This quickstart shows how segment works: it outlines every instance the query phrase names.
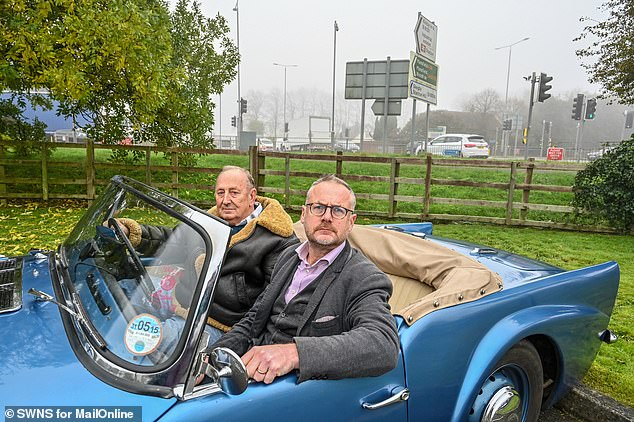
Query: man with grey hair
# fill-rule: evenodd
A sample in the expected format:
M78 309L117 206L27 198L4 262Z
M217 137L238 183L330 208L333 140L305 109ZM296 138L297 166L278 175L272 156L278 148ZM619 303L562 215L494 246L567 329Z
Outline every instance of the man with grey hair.
M273 268L280 253L289 246L297 243L299 239L293 234L292 220L279 203L274 199L257 196L253 178L248 170L235 166L225 166L217 176L215 188L216 205L207 212L225 220L231 226L231 237L216 286L214 299L209 312L208 324L215 329L209 330L211 342L215 340L243 317L269 282ZM178 245L179 229L162 226L142 225L130 219L119 219L122 228L137 250L150 256L169 239ZM187 306L197 277L193 275L178 283L175 289L176 313L185 318L188 312L179 305ZM190 258L186 260L199 272L204 260L204 247L200 245L183 245L179 252L189 254Z
M347 240L356 219L354 212L356 201L354 193L345 181L330 174L314 182L308 191L300 218L308 239L298 247L288 247L280 256L273 272L270 284L257 300L247 315L211 347L226 346L241 355L249 376L259 382L271 383L275 378L296 370L299 382L311 379L336 379L349 377L378 376L394 368L398 360L399 343L395 322L388 303L392 290L391 280L361 253L350 246Z

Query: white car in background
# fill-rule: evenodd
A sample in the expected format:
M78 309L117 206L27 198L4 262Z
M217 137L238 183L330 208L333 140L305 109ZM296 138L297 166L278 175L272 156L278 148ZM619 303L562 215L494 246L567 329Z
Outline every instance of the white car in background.
M446 134L435 138L428 143L427 148L427 152L437 155L441 155L470 158L488 158L490 153L489 146L482 135L471 134ZM419 155L424 152L424 145L417 146L416 155Z
M274 151L275 149L273 141L269 139L265 138L260 138L258 141L258 149L261 151Z

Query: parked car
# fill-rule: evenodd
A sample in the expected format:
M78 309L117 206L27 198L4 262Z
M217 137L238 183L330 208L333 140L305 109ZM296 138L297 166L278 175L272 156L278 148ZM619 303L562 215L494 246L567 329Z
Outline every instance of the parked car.
M241 421L247 420L490 421L496 420L535 421L540 408L553 405L588 371L601 343L615 340L607 328L619 285L619 266L612 261L572 271L495 249L431 236L432 224L422 223L375 227L355 226L350 240L392 277L395 289L390 299L402 348L396 368L382 376L337 380L310 380L298 384L295 372L279 378L269 385L248 382L243 362L227 348L205 355L206 337L203 330L231 230L224 222L176 198L128 178L116 176L55 251L32 250L25 256L0 258L0 396L6 406L141 406L143 420L181 421L196 420ZM154 255L140 255L112 219L125 217L175 227L174 234ZM175 318L171 290L187 276L198 280L179 302L186 318L180 330L170 329L169 320ZM196 247L206 254L200 274L193 273L187 254ZM165 341L176 345L173 351L162 350ZM195 383L205 373L210 382ZM393 264L407 257L405 265Z
M597 159L602 157L605 154L617 147L612 146L614 147L606 147L599 150L588 152L587 157L588 161L593 161Z
M275 149L273 141L269 139L265 138L260 138L258 141L258 147L260 151L274 151Z
M470 158L488 158L490 153L489 146L483 136L470 134L446 134L435 138L428 143L427 151L433 154L440 155L452 156ZM416 155L420 155L423 151L423 146L419 145L416 151Z
M351 152L355 153L360 151L360 148L358 144L350 142L346 143L347 142L336 142L334 150L337 151L344 151Z

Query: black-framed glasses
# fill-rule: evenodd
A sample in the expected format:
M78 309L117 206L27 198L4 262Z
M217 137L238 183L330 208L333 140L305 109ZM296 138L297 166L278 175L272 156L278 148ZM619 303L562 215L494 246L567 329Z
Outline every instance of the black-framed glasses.
M304 205L309 209L310 213L316 216L320 217L324 215L329 208L330 208L332 217L336 219L344 219L348 212L352 213L355 211L350 209L340 206L325 205L317 203L308 203Z

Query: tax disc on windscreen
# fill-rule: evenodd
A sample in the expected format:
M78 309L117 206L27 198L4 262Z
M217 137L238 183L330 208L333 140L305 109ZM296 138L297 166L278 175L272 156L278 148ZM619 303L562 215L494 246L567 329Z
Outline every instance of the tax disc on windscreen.
M162 326L158 318L150 314L140 314L132 318L127 326L124 338L126 348L134 355L143 356L151 353L155 351L159 345L162 339Z

